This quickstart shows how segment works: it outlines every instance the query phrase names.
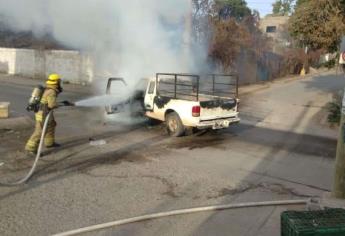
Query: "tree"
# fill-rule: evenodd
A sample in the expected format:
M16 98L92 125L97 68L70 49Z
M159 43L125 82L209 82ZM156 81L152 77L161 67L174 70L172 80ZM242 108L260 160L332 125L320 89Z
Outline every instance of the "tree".
M280 14L282 6L282 1L280 0L278 0L272 4L273 10L272 10L274 15L276 15Z
M239 23L245 18L251 16L251 10L247 6L246 0L192 0L193 6L193 29L194 37L197 41L202 42L206 44L212 40L212 34L217 31L214 28L217 21L226 21L230 19L234 19ZM252 12L258 18L258 12Z
M273 8L273 14L276 15L287 15L291 13L293 8L292 5L294 1L295 0L276 0L276 2L272 4Z
M271 42L259 29L260 16L258 11L251 11L248 7L246 1L242 0L193 0L193 6L194 32L197 39L206 40L206 42L209 46L209 59L213 61L217 66L221 65L223 69L230 70L236 66L236 63L241 53L248 52L256 58L259 58L263 56L264 52L270 49Z
M337 50L341 38L345 31L344 15L342 11L343 9L339 0L320 0L316 1L305 1L298 6L290 19L289 26L289 30L293 37L298 41L301 46L309 46L313 50L324 49L333 52Z
M345 14L345 0L340 0L340 6L342 10L343 14Z
M193 0L193 25L192 23L193 29L193 35L195 40L199 42L206 43L209 41L212 30L209 17L210 18L212 14L212 7L213 1L211 0Z
M234 18L230 18L226 20L219 20L215 18L213 20L213 34L210 43L209 55L218 65L222 65L223 69L230 70L235 66L240 55L244 52L248 53L258 60L264 57L264 53L271 50L271 40L265 36L259 28L259 13L255 10L252 15L245 17L240 23Z
M238 21L242 20L244 17L252 15L251 14L251 10L249 9L245 0L215 0L215 2L214 7L217 13L217 16L221 19L235 18Z
M296 3L295 7L296 9L302 5L303 4L307 2L310 2L312 0L297 0Z
M219 21L218 20L213 22L214 26L214 32L211 43L210 52L209 51L210 56L217 64L221 64L225 69L229 69L233 65L235 60L239 54L242 47L248 47L250 43L249 40L249 32L245 30L245 28L235 22L234 18L232 18L227 20Z

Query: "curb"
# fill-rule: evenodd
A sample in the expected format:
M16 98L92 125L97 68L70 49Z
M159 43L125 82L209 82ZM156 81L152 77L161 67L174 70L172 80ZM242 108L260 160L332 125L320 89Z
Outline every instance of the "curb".
M339 199L332 197L331 193L329 192L323 194L320 200L320 206L323 208L341 208L345 209L345 199Z

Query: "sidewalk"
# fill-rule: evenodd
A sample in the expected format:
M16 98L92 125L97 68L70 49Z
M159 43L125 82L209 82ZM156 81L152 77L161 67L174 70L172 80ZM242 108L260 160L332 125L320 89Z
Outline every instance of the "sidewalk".
M243 85L239 86L239 96L246 96L252 93L269 88L272 84L281 83L287 83L292 82L298 80L307 79L314 76L329 74L336 73L336 69L332 69L330 70L323 68L322 69L316 70L312 73L308 74L304 76L297 75L293 75L272 80L268 81L264 81L253 84Z
M345 199L338 199L331 196L331 193L325 193L320 201L320 207L325 208L344 208L345 210Z

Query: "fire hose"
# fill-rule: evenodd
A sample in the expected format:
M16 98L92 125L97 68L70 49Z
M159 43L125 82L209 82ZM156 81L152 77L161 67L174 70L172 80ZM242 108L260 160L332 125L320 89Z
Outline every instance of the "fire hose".
M9 182L5 183L6 182L0 182L0 186L14 186L18 185L23 184L29 180L31 178L35 171L37 167L37 164L41 157L41 155L43 144L44 136L46 135L48 124L49 121L53 110L51 110L47 115L44 121L40 142L38 146L38 149L36 155L35 160L29 172L22 178L18 180L13 182Z
M258 207L269 206L294 205L305 205L309 203L311 199L307 199L303 200L286 200L278 201L256 202L242 203L234 204L220 205L201 207L185 209L156 213L141 216L125 219L110 222L86 227L64 232L52 235L55 236L68 236L80 234L112 227L132 223L142 221L155 219L163 217L173 216L185 214L196 213L200 212L222 210L240 208Z
M35 159L33 164L30 170L27 174L27 175L23 177L23 178L13 182L0 182L0 186L14 186L22 184L26 182L31 178L35 171L37 167L38 161L40 160L44 139L47 129L48 123L52 114L53 110L50 110L45 118L43 126L39 144ZM71 102L67 101L63 101L59 103L59 107L64 106L66 107L71 106L75 106L75 104Z
M38 162L41 156L42 149L44 137L45 136L49 120L51 116L52 112L52 109L47 115L45 119L44 123L40 140L36 156L33 164L30 170L27 174L27 175L23 177L23 178L13 182L3 183L5 182L0 182L0 185L7 186L14 186L22 184L28 181L32 176L37 167Z
M114 221L95 225L77 229L56 234L52 236L67 236L80 234L103 229L116 226L127 224L164 217L195 213L209 211L213 211L231 209L239 208L258 207L269 206L292 205L304 205L309 203L311 199L306 199L302 200L288 200L278 201L256 202L243 203L222 205L209 206L193 208L176 210L145 215ZM28 181L32 176L37 167L38 161L40 160L44 137L46 133L47 128L50 117L51 117L52 111L50 111L46 117L44 123L43 127L40 141L35 159L33 164L30 170L27 175L17 181L5 183L0 181L0 185L7 186L13 186L22 184Z

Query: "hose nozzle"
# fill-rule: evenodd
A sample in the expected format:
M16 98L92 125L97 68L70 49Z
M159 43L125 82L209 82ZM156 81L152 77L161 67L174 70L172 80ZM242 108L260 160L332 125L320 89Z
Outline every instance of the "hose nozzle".
M65 101L60 102L62 106L75 106L75 103L65 100Z

